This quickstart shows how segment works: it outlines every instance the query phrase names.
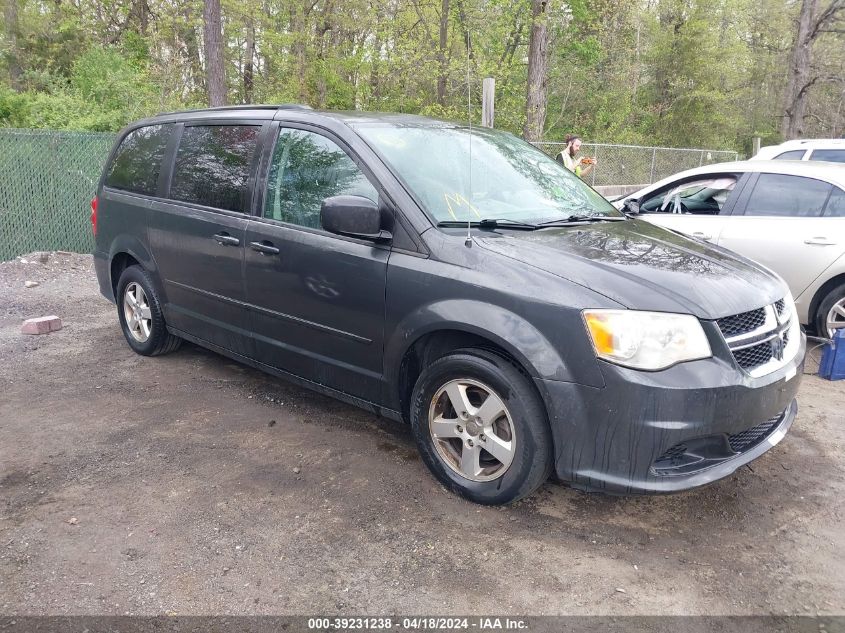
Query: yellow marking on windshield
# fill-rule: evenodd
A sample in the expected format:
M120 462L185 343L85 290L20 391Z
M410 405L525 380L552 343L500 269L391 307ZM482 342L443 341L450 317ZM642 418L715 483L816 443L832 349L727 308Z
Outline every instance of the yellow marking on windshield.
M448 211L454 220L459 220L454 210L456 207L459 211L465 204L480 220L481 216L476 207L469 202L462 194L458 193L452 194L444 193L444 198L446 202ZM453 209L453 202L455 206Z

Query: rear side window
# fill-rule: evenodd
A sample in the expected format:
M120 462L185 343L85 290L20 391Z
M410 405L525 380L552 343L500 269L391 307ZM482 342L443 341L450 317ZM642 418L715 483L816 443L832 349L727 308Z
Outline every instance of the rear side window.
M796 217L817 217L821 215L832 188L830 184L810 178L777 174L761 174L746 206L745 215Z
M241 125L200 125L185 127L178 148L170 192L170 198L177 200L225 210L245 212L249 195L248 184L252 169L260 127Z
M172 125L155 125L139 128L129 133L124 138L107 170L105 184L110 187L140 194L153 195L157 192L157 184Z
M845 163L845 150L833 149L817 149L819 150L814 150L810 157L810 160L815 161L824 161Z
M836 217L845 218L845 191L834 186L834 189L829 199L824 213L825 217Z
M800 160L804 157L805 150L792 150L780 154L775 157L774 156L774 160Z

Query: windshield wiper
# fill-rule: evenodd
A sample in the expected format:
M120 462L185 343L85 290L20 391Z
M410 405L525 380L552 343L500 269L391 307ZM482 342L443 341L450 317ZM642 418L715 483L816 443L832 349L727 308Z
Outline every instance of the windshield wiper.
M517 230L534 230L538 228L538 225L506 218L487 218L476 221L444 221L438 222L438 226L445 227L461 227L469 225L474 227L486 229L497 228L505 228Z
M585 222L597 222L606 221L610 222L623 221L627 220L627 217L623 216L622 217L614 216L582 214L574 214L565 218L561 218L542 222L537 225L539 227L557 226L559 225L563 226Z
M446 220L438 222L439 227L464 227L468 225L479 228L485 229L504 228L516 230L536 230L542 228L546 228L562 226L571 226L586 222L612 221L626 221L626 217L580 214L575 214L565 217L537 223L524 222L507 218L487 218L475 221Z
M493 219L486 218L479 221L478 226L481 228L498 228L502 227L507 228L531 230L538 228L538 225L531 223L508 219L509 218Z

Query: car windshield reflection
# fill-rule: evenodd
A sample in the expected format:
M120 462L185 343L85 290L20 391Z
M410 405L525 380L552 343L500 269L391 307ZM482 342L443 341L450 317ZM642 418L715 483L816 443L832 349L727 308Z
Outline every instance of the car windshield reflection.
M571 172L536 148L508 133L485 128L473 129L443 123L442 125L400 126L360 125L357 130L382 156L412 191L426 212L438 223L454 221L472 222L487 218L533 223L565 220L574 215L620 217L620 213L608 202Z

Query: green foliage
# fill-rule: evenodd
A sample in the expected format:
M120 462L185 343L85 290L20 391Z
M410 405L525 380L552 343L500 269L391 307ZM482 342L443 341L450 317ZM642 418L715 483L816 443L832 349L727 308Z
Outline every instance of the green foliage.
M146 114L156 107L156 88L143 69L132 63L118 49L95 46L83 52L74 62L67 78L45 72L28 74L25 82L33 88L17 93L5 87L0 92L0 123L12 127L104 131L113 131Z
M785 79L797 3L791 0L549 0L547 26L550 33L546 138L557 141L570 131L594 141L750 150L750 137L760 135L769 143L777 140ZM496 126L518 133L524 124L531 0L450 0L444 47L439 38L443 0L222 0L224 50L230 101L303 102L318 108L409 112L460 120L467 119L467 66L472 97L473 121L480 121L481 79L496 77ZM134 119L163 110L202 105L206 101L201 0L81 0L77 3L37 3L33 0L18 0L18 25L6 25L0 41L0 70L6 87L0 89L0 121L4 125L74 129L113 130ZM842 133L845 121L841 81L814 86L809 111L820 134ZM825 75L842 77L845 57L842 35L832 33L819 40ZM254 34L251 89L247 81L247 34ZM21 71L13 86L10 73L14 61ZM438 84L446 86L442 101L437 95Z
M99 47L92 47L86 51L75 61L70 79L70 89L77 97L96 103L101 109L124 112L128 115L133 114L139 104L145 104L150 101L155 92L155 87L149 82L144 70L130 63L125 56L116 50Z

